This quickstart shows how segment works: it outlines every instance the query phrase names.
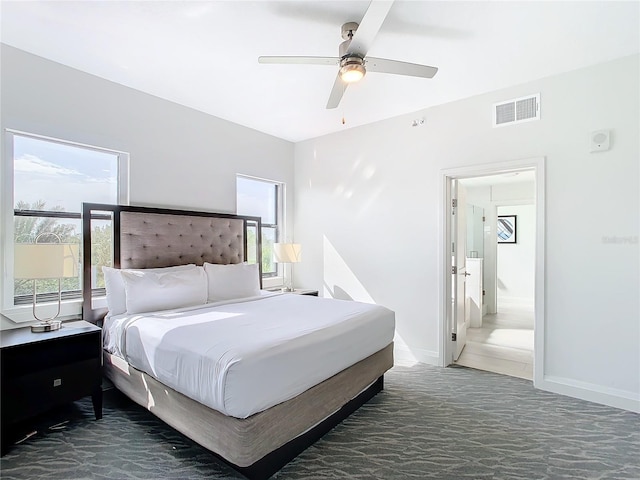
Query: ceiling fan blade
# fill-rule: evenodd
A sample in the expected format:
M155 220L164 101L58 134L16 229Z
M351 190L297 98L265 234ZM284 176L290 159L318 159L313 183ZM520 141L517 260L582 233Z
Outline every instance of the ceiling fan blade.
M323 65L336 66L339 62L339 57L326 57L304 56L258 56L258 62L262 64L300 64Z
M332 109L337 108L346 89L348 84L342 81L339 75L337 75L325 109Z
M371 57L366 57L365 62L365 67L368 72L375 72L395 74L428 78L433 78L437 72L439 68L430 66L405 62Z
M380 1L372 0L353 37L348 49L349 53L356 53L363 57L365 57L393 4L393 0L389 1Z

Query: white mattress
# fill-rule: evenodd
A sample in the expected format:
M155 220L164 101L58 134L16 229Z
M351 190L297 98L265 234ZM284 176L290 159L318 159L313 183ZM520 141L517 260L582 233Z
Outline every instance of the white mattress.
M291 398L383 348L393 340L395 325L395 314L386 308L371 304L292 294L275 294L230 302L145 314L115 316L105 320L103 331L105 350L124 358L132 366L147 373L173 389L229 416L245 418Z

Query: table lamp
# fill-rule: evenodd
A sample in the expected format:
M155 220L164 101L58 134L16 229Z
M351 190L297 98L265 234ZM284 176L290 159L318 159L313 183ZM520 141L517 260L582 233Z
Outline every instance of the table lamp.
M301 245L294 243L274 243L274 258L277 263L287 263L289 264L301 262ZM294 292L293 273L293 266L290 266L289 284L285 286L284 291L289 292Z
M33 317L40 322L30 328L34 332L43 332L57 330L61 327L61 321L55 320L60 313L61 305L61 279L77 277L79 273L79 244L57 243L34 243L15 243L14 258L14 279L31 279L33 283ZM55 316L45 319L39 318L36 313L36 282L40 279L58 279L58 307Z

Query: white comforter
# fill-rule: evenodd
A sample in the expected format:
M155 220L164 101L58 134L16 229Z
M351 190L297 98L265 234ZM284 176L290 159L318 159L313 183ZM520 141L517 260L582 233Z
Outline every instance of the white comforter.
M356 302L288 294L275 294L252 298L237 302L225 302L198 307L129 316L123 315L106 319L104 329L104 349L124 358L133 366L145 372L173 389L229 416L245 418L291 398L383 348L393 340L395 325L394 312L380 306Z

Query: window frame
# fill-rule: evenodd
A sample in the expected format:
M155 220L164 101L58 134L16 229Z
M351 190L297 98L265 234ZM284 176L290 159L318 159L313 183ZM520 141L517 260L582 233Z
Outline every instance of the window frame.
M0 292L0 308L3 313L9 315L14 322L32 321L31 308L31 301L27 301L23 296L14 297L14 224L16 216L20 217L35 216L42 218L53 218L73 220L81 220L82 205L78 206L78 211L68 212L53 211L21 210L15 209L14 192L14 137L19 136L89 150L110 154L116 156L117 179L117 204L128 205L129 201L129 153L116 150L13 129L5 128L2 137L4 141L3 158L3 167L0 171L0 183L3 193L0 199L2 234L0 238L0 265L2 269L2 282L4 286ZM61 316L76 315L81 312L82 299L82 291L63 292L63 301L61 311ZM57 300L57 292L53 294L45 293L38 295L38 302L45 302Z
M274 186L275 219L276 224L268 223L262 220L262 241L264 247L265 238L267 238L264 234L265 229L271 229L275 231L274 243L279 242L284 238L285 226L285 183L280 181L274 180L243 174L236 174L236 213L239 214L237 206L238 191L237 187L239 178L266 183ZM283 266L274 261L275 271L268 272L264 270L262 274L263 284L265 288L278 286L283 284ZM263 247L263 255L265 255L265 250Z

